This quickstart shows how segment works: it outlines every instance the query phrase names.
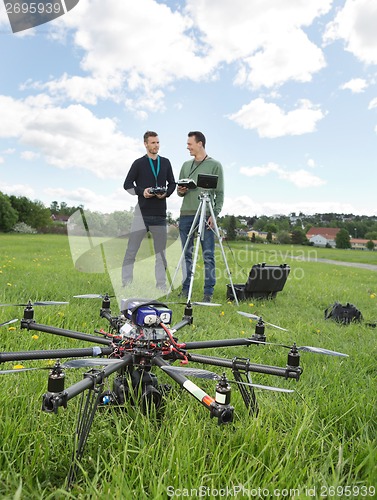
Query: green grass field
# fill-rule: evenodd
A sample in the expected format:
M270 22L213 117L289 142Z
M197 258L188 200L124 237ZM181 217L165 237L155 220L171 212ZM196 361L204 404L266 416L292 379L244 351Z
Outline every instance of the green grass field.
M376 381L377 329L366 326L366 321L377 321L377 271L324 263L315 258L377 265L377 252L346 251L305 247L258 245L243 242L224 246L234 283L243 283L252 265L259 262L290 265L291 272L283 291L272 301L246 301L237 306L226 301L227 276L220 253L217 259L219 274L214 300L222 304L219 308L195 307L194 324L179 331L179 341L245 337L254 333L256 323L236 313L240 310L260 315L268 322L287 328L287 332L266 326L268 342L324 347L349 354L348 358L301 353L302 375L299 382L260 374L252 375L255 383L296 389L293 394L256 391L260 411L257 419L249 415L237 390L231 393L236 417L231 425L219 426L206 409L173 382L162 420L143 415L139 409L131 406L125 412L112 409L97 412L81 464L77 480L70 491L65 490L65 481L70 464L79 397L73 399L55 415L41 412L42 395L47 391L47 372L43 370L1 375L0 404L0 499L104 499L188 497L217 498L374 498L377 484ZM108 324L98 317L101 301L72 298L77 294L114 292L109 274L79 272L73 266L68 239L62 236L1 234L0 239L0 303L50 300L69 301L69 305L35 308L35 319L39 322L89 333ZM49 334L20 330L19 322L0 328L1 352L89 346L83 342ZM221 348L205 353L230 358L249 358L251 362L286 367L288 350L267 344L263 346ZM345 326L324 319L324 309L336 301L353 303L362 311L364 323ZM23 316L23 307L0 307L0 323ZM199 261L194 286L194 300L201 300L203 266ZM82 370L67 370L66 387L82 379ZM196 379L196 383L213 396L216 382ZM182 319L183 305L172 305L175 323ZM24 361L23 367L48 366L48 361ZM15 363L0 364L1 370L13 368ZM162 372L159 381L170 382ZM178 299L175 290L169 300ZM114 301L113 314L118 312Z

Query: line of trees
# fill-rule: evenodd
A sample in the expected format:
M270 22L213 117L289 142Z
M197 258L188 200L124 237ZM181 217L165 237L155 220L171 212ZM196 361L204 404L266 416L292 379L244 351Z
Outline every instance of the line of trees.
M356 216L352 214L339 214L333 213L309 215L292 213L288 216L279 215L275 216L242 216L226 215L218 218L217 222L219 227L226 230L227 238L231 240L246 238L247 232L251 231L267 233L266 241L272 241L272 234L279 243L298 244L308 244L306 234L310 227L316 226L338 228L342 229L339 236L341 246L349 244L349 238L361 238L371 240L377 240L377 217L363 216ZM24 196L6 195L0 191L0 232L10 232L19 228L20 232L66 232L66 226L63 222L59 223L60 216L69 217L79 209L84 210L84 206L69 206L64 202L53 201L48 209L41 201L33 201ZM127 232L131 223L133 211L116 212L106 215L85 210L86 216L90 218L91 227L99 233L117 236ZM176 223L169 212L168 217L168 224ZM254 234L255 242L258 238Z
M17 230L17 227L22 225L24 229L27 227L37 231L48 231L48 228L53 228L52 214L72 215L79 207L70 207L65 203L53 202L48 209L40 200L33 201L24 196L20 196L8 195L0 192L0 232L9 232L13 230Z
M258 216L251 217L243 215L234 216L228 215L218 218L218 225L225 229L230 239L235 239L248 231L264 232L268 235L279 235L279 240L291 239L294 244L301 244L305 242L306 238L306 234L311 227L324 227L345 229L352 238L357 238L377 240L377 216L356 216L352 214L337 214L333 213L325 214L306 215L301 213L297 216L293 213L289 216L278 215L276 216Z
M17 197L13 195L9 196L0 191L0 232L41 233L54 233L67 234L67 219L80 209L80 214L77 220L83 220L84 228L80 226L75 229L84 231L89 228L92 235L116 237L126 234L130 229L133 215L133 211L119 211L108 214L104 214L87 210L81 205L77 206L70 206L65 202L61 202L53 201L48 209L41 201L33 201L23 196Z

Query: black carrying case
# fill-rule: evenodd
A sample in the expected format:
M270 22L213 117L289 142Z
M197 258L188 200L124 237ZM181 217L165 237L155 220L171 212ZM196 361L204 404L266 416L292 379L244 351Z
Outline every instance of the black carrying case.
M262 264L253 265L250 271L247 282L244 284L237 284L233 285L238 301L246 300L250 298L265 299L272 299L276 297L277 293L283 289L290 272L290 267L286 264L282 264L277 266ZM229 283L227 286L227 299L231 301L235 300L232 288Z

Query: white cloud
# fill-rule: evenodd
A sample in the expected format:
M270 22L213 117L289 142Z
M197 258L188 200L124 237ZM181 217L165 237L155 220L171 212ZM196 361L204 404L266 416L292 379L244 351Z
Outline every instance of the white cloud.
M308 158L307 162L307 166L311 168L315 168L316 165L314 160L310 158Z
M279 178L287 181L298 188L311 188L320 186L326 184L326 181L305 170L301 169L293 171L290 171L274 163L271 162L265 165L253 167L241 167L240 174L252 177L258 176L259 177L265 176L272 173L276 173Z
M301 169L296 171L284 171L279 172L279 178L286 180L294 185L299 188L307 188L318 187L322 185L326 184L326 181L317 176L316 176L311 173L305 170Z
M1 182L1 191L6 194L17 196L24 196L31 199L35 199L35 191L31 186L22 184L6 184L5 182Z
M273 88L292 80L302 82L310 82L313 74L325 67L325 60L321 49L307 37L305 29L331 9L332 0L319 0L309 3L305 0L277 1L270 2L268 8L258 0L216 1L216 10L208 0L188 0L184 9L178 4L175 10L156 0L137 0L130 9L127 3L116 0L107 0L105 6L102 0L81 0L75 9L74 15L61 16L53 25L55 38L64 40L64 29L71 29L74 34L73 39L81 58L81 68L86 74L79 76L65 74L61 77L39 85L42 90L48 89L54 96L65 96L76 102L95 104L98 99L112 99L123 102L143 120L151 112L164 110L163 99L153 99L154 92L180 80L200 81L213 79L224 63L238 66L234 81L238 85ZM152 101L160 105L148 109Z
M39 157L40 156L39 154L32 151L23 151L20 153L20 157L25 160L30 161L31 161Z
M304 81L311 81L311 75L324 67L325 63L322 50L310 41L303 29L311 24L318 17L328 12L331 7L331 0L319 0L315 2L308 2L304 0L292 0L288 2L274 1L268 4L255 0L234 0L230 2L226 0L216 1L216 8L207 0L188 0L187 10L201 32L203 39L208 47L208 53L214 61L231 63L237 60L242 65L234 81L238 84L248 84L255 88L279 85L289 80Z
M368 110L373 109L377 107L377 97L375 98L373 98L370 102L368 106Z
M61 168L80 168L88 170L100 178L118 178L124 175L125 165L130 165L136 157L142 154L141 142L125 135L118 131L116 121L109 118L98 118L89 110L81 105L72 105L65 108L52 106L44 96L38 96L21 101L4 96L0 96L0 107L2 111L2 119L6 114L6 119L0 120L0 137L11 138L16 138L23 144L31 147L42 155L48 164Z
M246 129L257 130L259 137L275 138L290 135L300 135L315 131L317 122L325 116L324 112L307 100L298 101L297 108L286 113L284 110L274 103L268 103L262 98L258 98L245 105L243 105L241 109L228 117Z
M11 33L11 30L8 17L6 11L4 7L4 3L2 2L1 1L0 8L0 26L2 29L5 25L6 26L9 28L9 33Z
M241 196L243 197L225 198L224 207L221 215L241 215L245 214L261 216L262 215L272 216L276 214L282 214L287 215L294 211L297 213L301 212L309 215L319 213L325 213L329 212L340 213L367 213L366 211L362 212L358 211L352 204L333 201L324 202L312 201L296 201L293 207L291 202L275 202L268 200L265 201L254 199L248 196Z
M127 3L116 0L107 0L105 6L102 0L81 0L75 11L75 16L62 16L58 21L59 38L64 38L62 31L64 27L74 30L74 43L82 54L81 66L87 76L66 76L50 81L41 88L49 88L53 93L63 95L80 102L96 103L98 98L122 100L135 111L142 110L153 101L155 107L157 101L152 92L180 79L188 79L199 81L208 77L214 69L209 60L202 52L202 45L192 34L192 20L178 11L174 12L167 5L151 0L139 0L130 7Z
M240 173L247 176L252 177L262 177L267 175L272 172L279 172L283 169L280 166L272 162L269 162L268 164L260 166L250 167L241 167L240 169Z
M346 90L351 90L351 92L356 93L360 93L365 91L365 90L368 86L368 84L365 79L359 78L354 78L343 84L340 88Z
M81 76L70 76L65 73L58 79L49 81L45 83L29 81L21 86L21 90L35 89L39 91L48 91L51 96L68 99L72 101L92 105L96 105L99 99L112 99L119 102L123 81L119 74L111 77L105 76L89 76L85 77Z
M374 0L346 0L343 8L339 10L334 20L328 24L324 38L325 42L330 42L339 39L345 40L346 49L363 62L369 64L377 64L377 39L376 35L377 17L377 2Z
M103 213L109 213L120 210L125 210L125 192L117 189L115 192L105 195L97 193L87 188L80 187L75 189L53 188L45 189L44 192L47 197L52 200L65 200L69 206L74 206L83 205L87 210Z

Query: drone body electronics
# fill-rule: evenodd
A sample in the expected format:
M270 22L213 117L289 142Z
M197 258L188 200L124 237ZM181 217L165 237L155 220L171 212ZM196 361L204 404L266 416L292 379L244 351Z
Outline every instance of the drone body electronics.
M208 410L211 418L217 419L218 424L227 424L233 421L234 408L231 404L231 384L235 383L250 414L258 415L258 406L254 388L286 392L294 392L289 389L253 384L250 373L260 373L298 381L302 372L300 364L300 350L337 356L348 356L334 351L306 346L300 347L277 344L289 349L286 367L282 367L251 363L249 358L239 357L229 359L192 352L198 349L266 344L265 323L261 317L239 311L241 315L258 320L253 336L246 338L223 339L203 341L179 342L177 332L182 328L193 323L193 302L186 302L182 319L172 327L173 312L166 304L152 299L122 299L120 315L113 315L110 306L110 296L106 294L75 296L82 298L102 298L100 317L108 321L108 331L96 330L94 335L37 323L34 319L34 306L56 304L52 302L17 304L24 307L24 314L20 328L35 331L39 331L93 343L95 347L0 353L0 363L30 360L57 359L49 374L47 390L42 399L42 410L49 413L57 413L60 406L65 408L71 399L81 394L83 402L80 406L77 425L74 456L68 478L69 486L75 478L78 462L81 458L97 408L109 405L127 408L127 404L139 402L142 410L146 413L153 406L160 412L165 392L172 388L166 384L160 384L155 371L159 369L185 390ZM65 369L89 367L82 380L69 387L65 387ZM202 378L216 381L215 394L211 396L188 377ZM223 368L222 375L204 369L188 367L189 362ZM23 368L0 371L4 374L36 369L39 368ZM114 374L112 390L105 390L105 381ZM228 380L225 369L231 370L234 380ZM74 358L62 364L62 358ZM16 320L11 320L0 325L4 326ZM285 329L267 322L274 328ZM181 366L172 366L177 360Z

